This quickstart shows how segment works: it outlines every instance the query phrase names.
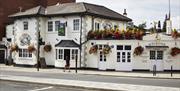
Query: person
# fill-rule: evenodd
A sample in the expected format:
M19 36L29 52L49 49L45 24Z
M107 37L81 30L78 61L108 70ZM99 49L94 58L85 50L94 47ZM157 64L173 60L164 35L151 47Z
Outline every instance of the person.
M64 73L66 69L68 69L70 73L70 60L68 56L66 56L66 60L65 58L66 62L64 69Z

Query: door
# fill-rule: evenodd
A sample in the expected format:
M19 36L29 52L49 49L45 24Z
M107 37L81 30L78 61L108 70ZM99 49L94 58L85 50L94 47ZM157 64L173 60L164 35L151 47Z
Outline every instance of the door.
M64 60L66 60L66 57L67 55L69 60L70 58L70 49L64 49Z
M102 51L100 51L99 54L99 70L106 70L107 66L106 68L106 63L107 59L105 53L104 55Z
M5 57L5 50L0 50L0 63L5 63L5 59L4 61Z
M155 66L156 70L157 71L163 71L163 51L157 50L151 50L150 53L151 66L151 70L152 72Z

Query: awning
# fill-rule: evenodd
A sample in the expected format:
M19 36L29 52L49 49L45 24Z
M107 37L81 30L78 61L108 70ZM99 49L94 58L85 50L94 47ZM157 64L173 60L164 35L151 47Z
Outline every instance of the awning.
M79 47L79 44L78 44L72 40L62 40L57 44L56 43L55 47Z
M0 48L8 48L4 45L0 44Z
M169 48L169 46L144 46L147 48Z

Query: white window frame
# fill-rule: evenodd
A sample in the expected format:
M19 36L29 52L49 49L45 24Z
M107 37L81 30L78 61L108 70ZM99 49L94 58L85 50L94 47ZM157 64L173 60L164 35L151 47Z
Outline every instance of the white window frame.
M73 29L74 31L78 31L80 28L80 19L74 19L73 22Z
M78 60L78 49L71 49L71 60L75 60L76 59L76 55Z
M150 50L149 56L150 54L150 60L163 60L163 55L164 55L163 51L159 50ZM161 51L161 55L160 53Z
M60 60L64 59L64 49L56 49L56 59Z
M131 60L132 58L131 54L132 56L131 52L132 54L131 49L132 51L132 46L130 45L117 45L117 48L116 48L117 52L116 56L117 60L117 62L125 63L129 63L133 60ZM130 49L126 49L127 47L128 46L130 47ZM119 47L123 48L121 49L117 49Z
M95 23L95 30L100 30L100 23L96 22Z
M28 22L29 21L25 21L24 20L23 25L24 30L28 30L29 25Z
M19 49L19 57L22 58L32 58L32 53L27 51L29 50L27 49ZM20 55L21 55L21 56L20 57Z
M48 31L47 29L48 32L53 32L53 21L48 21L47 24L48 29L47 27ZM50 25L49 22L50 23L52 23L51 27Z

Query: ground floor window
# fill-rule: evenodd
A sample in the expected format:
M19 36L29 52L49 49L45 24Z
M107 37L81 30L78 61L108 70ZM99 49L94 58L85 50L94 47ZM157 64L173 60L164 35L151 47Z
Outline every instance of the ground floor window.
M62 59L66 60L66 56L68 56L70 60L75 60L77 55L78 58L78 49L56 49L56 59L61 59L62 61Z
M19 49L19 57L31 58L32 57L32 53L27 51L29 50L27 49Z
M117 45L117 62L128 63L132 62L131 61L131 46L129 45Z
M163 58L163 51L161 51L151 50L150 53L150 60L157 60L155 59L159 60L162 60Z

